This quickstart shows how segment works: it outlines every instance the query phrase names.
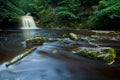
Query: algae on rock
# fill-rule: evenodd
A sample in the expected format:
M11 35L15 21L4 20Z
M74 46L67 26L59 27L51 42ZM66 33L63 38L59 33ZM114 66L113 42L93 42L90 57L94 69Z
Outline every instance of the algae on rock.
M74 40L78 40L79 39L77 35L74 33L70 33L69 36L70 39Z
M41 45L46 41L47 41L47 38L40 36L36 36L36 37L29 39L28 39L24 42L26 42L26 47L30 47L34 46Z
M102 47L92 48L82 47L77 50L78 55L81 55L92 59L96 59L101 60L108 64L112 64L115 60L116 56L116 53L114 49L110 47Z

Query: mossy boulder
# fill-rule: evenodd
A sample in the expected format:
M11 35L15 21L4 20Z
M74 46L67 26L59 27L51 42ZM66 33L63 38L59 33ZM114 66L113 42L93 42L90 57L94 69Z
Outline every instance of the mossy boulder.
M78 40L79 39L77 35L74 33L69 33L69 38L72 40Z
M40 36L36 36L36 37L29 39L28 39L24 42L26 42L26 47L30 47L34 46L41 45L46 41L47 41L47 38Z
M79 56L80 55L93 59L97 59L103 61L108 64L112 64L115 60L116 56L116 53L114 49L110 47L102 47L92 48L83 47L79 48L77 52Z

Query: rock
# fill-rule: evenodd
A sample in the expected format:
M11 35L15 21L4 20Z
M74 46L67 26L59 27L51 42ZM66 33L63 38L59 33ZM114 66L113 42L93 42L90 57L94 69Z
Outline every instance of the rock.
M72 33L70 33L69 36L70 39L74 40L78 40L78 36L76 34Z
M97 59L103 61L108 64L112 64L113 63L115 58L116 58L116 53L114 49L110 47L102 47L92 48L82 47L80 48L79 48L77 52L79 56L80 55L93 59Z
M44 41L48 40L47 39L41 36L36 36L36 37L29 39L28 39L24 42L26 42L26 47L30 47L34 46L41 45L45 42Z
M8 63L7 62L6 67L10 67L8 66L13 65L15 64L25 57L26 56L28 55L36 49L36 47L33 47L29 49L25 52L19 55L14 58Z

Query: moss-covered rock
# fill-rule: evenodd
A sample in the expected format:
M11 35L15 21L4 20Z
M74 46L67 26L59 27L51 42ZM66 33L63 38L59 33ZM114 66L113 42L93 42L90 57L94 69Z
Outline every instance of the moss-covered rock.
M78 36L74 33L70 33L69 36L70 39L74 40L78 40Z
M78 52L78 55L81 55L89 58L101 60L108 64L112 64L113 63L115 58L116 58L116 53L114 49L110 47L104 47L92 48L83 47L79 48L77 52Z
M40 36L36 36L36 37L29 39L26 40L26 47L30 47L38 45L42 45L46 40L47 42L47 38Z

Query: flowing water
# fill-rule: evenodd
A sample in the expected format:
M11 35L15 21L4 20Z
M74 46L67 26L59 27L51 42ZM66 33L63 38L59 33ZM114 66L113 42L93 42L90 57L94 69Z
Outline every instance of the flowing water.
M102 35L103 39L99 40L101 41L94 40L93 43L102 46L108 46L112 47L116 50L117 54L117 57L115 61L116 62L111 65L108 65L103 62L96 60L89 59L81 56L75 55L77 54L73 52L76 48L84 46L87 47L92 47L94 46L88 43L89 42L79 41L75 41L71 40L68 38L63 37L63 35L68 34L71 32L78 34L81 38L87 39L90 37L88 36L96 37L95 33L88 30L60 30L42 29L38 29L36 30L14 30L0 31L0 59L1 63L0 72L0 80L119 80L120 78L120 52L120 37L119 37L115 35ZM38 48L29 55L25 57L20 61L13 65L9 66L9 67L2 70L4 64L13 58L17 55L25 51L26 51L25 45L24 42L26 39L31 38L37 36L37 35L41 35L49 38L50 39L54 39L54 41L50 42L46 42L42 45L36 47ZM64 42L65 43L60 43L60 42L56 40L63 40Z

